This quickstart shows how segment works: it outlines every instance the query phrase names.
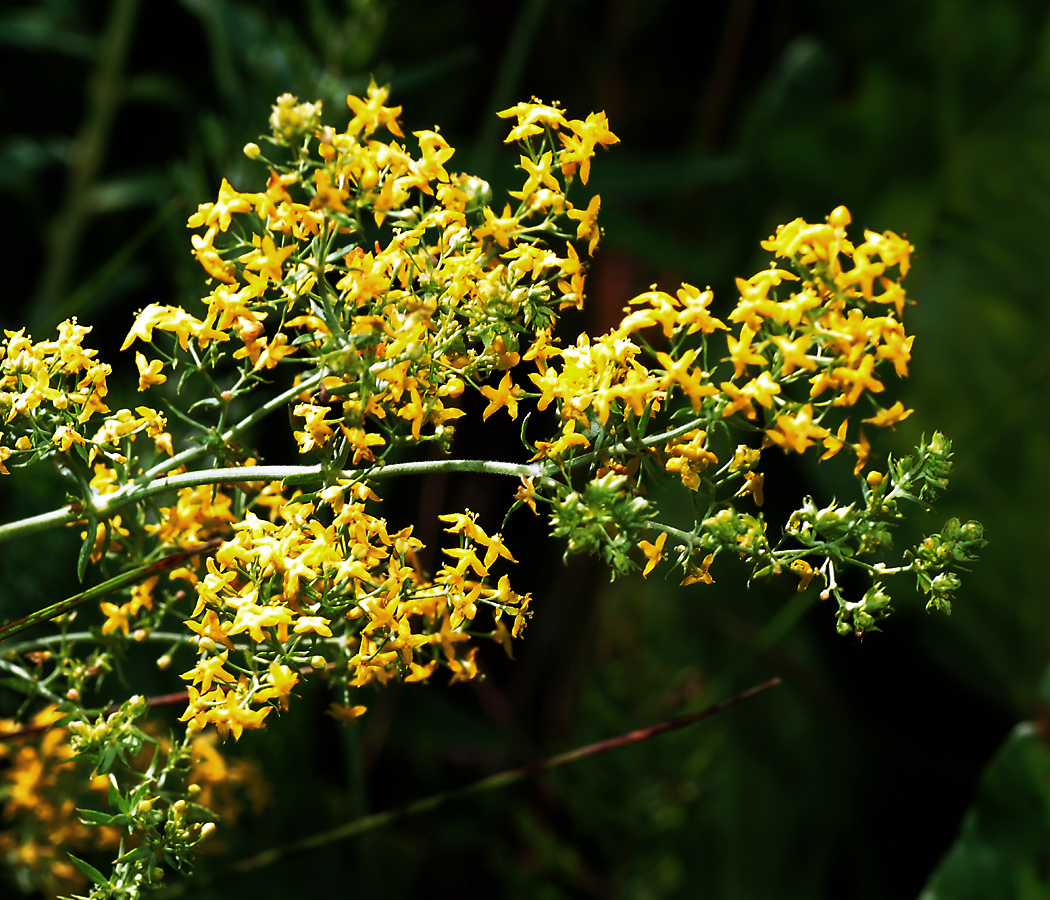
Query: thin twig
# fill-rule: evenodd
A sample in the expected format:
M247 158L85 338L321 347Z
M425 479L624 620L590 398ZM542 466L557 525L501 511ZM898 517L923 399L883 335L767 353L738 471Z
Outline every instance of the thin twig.
M95 600L156 574L176 567L187 559L217 549L222 542L222 538L215 538L207 542L178 552L151 563L137 567L66 599L12 621L0 627L0 642L42 622L50 620L70 611L89 601Z
M333 829L251 856L212 875L194 879L184 884L174 885L163 893L163 897L180 896L190 887L196 889L222 878L261 869L295 855L389 825L400 820L431 811L451 801L486 791L506 787L538 773L558 768L611 751L646 741L664 733L681 729L732 707L782 683L782 678L775 677L694 713L678 717L644 728L555 755L545 760L489 776L464 787L431 795L398 808L363 817Z

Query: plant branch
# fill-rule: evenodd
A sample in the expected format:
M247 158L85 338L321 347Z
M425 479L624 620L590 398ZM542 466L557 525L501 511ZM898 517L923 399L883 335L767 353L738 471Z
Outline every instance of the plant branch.
M137 567L70 597L6 624L0 627L0 642L39 623L53 619L70 611L89 601L95 600L156 574L176 567L189 558L216 549L222 540L217 538L202 544L172 554L152 563Z
M124 490L98 497L92 511L98 518L106 518L128 506L164 492L186 487L264 481L286 481L290 483L303 483L321 479L325 473L322 466L251 466L208 469L155 478L147 483L137 481ZM546 470L539 464L519 464L495 461L468 459L453 459L399 463L378 466L370 470L345 470L342 475L352 478L365 472L373 478L452 471L481 473L517 477L541 477ZM0 543L71 523L85 518L83 510L69 506L0 526Z
M657 724L561 753L539 762L486 777L462 788L438 793L398 808L366 816L333 829L251 856L211 876L195 879L191 883L195 889L223 877L242 874L269 866L291 856L387 826L397 821L434 810L451 801L487 791L502 788L541 772L549 771L599 755L646 741L665 733L681 729L732 707L782 683L782 678L775 677L694 713L667 720ZM186 892L188 885L175 885L161 895L166 898L178 896Z

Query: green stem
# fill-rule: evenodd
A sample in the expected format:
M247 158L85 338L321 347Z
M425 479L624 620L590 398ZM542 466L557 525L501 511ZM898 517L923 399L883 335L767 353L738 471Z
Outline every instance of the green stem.
M221 440L227 443L264 418L270 413L288 403L299 394L321 383L324 373L319 371L268 401L221 435ZM146 481L154 478L158 475L179 467L207 453L207 448L195 447L178 454L158 464L140 476L139 481Z
M600 458L631 452L657 445L685 434L692 430L707 425L710 417L704 416L690 421L683 425L657 435L651 435L640 440L624 442L592 452L576 456L567 463L567 468L572 468L592 462Z
M175 553L153 563L137 567L70 597L6 624L0 627L0 642L42 622L56 618L86 603L100 598L156 574L176 567L187 559L214 549L219 545L221 539L215 539L204 544Z
M8 655L16 655L30 651L55 645L67 644L71 645L82 642L101 643L99 636L96 632L82 631L31 639L4 647L4 653ZM197 636L191 633L148 631L141 640L136 639L136 643L150 643L150 642L193 645L197 645ZM247 650L248 646L233 645L241 650Z
M409 817L432 811L451 801L511 785L536 774L579 762L598 755L646 741L665 733L684 728L749 699L783 682L778 676L694 713L674 718L612 738L573 749L539 762L486 777L462 788L438 793L398 808L366 816L333 829L258 854L243 860L212 876L193 880L190 884L194 890L221 878L253 871L269 866L294 855L369 832ZM175 885L164 893L163 897L173 897L186 893L188 885Z
M322 466L252 466L209 469L156 478L147 484L136 482L121 491L99 497L92 509L92 514L99 518L107 518L126 507L166 491L201 485L233 484L258 481L286 481L290 483L305 483L322 479L326 473ZM485 460L456 459L399 463L378 466L370 470L345 470L342 474L350 479L365 474L371 478L453 471L481 473L517 477L541 477L546 469L539 464L518 464ZM0 526L0 543L46 530L83 519L85 515L83 509L65 508Z

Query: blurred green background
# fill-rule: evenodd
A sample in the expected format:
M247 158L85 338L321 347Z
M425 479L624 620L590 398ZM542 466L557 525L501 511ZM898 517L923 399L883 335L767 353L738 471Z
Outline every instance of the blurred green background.
M192 306L206 290L189 248L185 218L227 178L246 191L261 179L239 150L262 131L278 93L325 101L328 120L345 122L345 94L388 82L407 131L438 125L458 152L451 164L491 180L498 196L516 177L495 111L532 96L560 101L574 118L604 108L621 143L595 160L590 186L601 194L605 241L592 269L584 328L605 331L630 296L650 286L712 285L723 314L733 305L733 280L767 265L757 242L796 215L818 220L845 203L859 228L905 232L916 248L906 323L917 342L903 400L917 412L875 449L905 453L923 431L942 430L954 440L957 474L926 530L950 515L982 520L990 543L948 618L924 614L920 597L901 595L884 631L860 642L835 636L832 609L796 596L786 582L745 588L744 571L725 566L714 585L685 588L658 579L615 582L588 559L564 565L539 524L515 520L507 540L521 563L514 587L534 592L536 615L512 664L488 654L489 680L473 687L393 688L375 697L361 726L344 730L320 714L330 699L315 685L267 733L247 736L234 750L262 761L273 793L266 813L226 838L230 851L212 865L551 753L678 715L778 673L784 686L695 727L391 829L200 890L195 896L403 896L826 898L918 897L966 822L953 867L991 859L990 894L948 871L926 896L1050 897L1046 750L1038 737L998 762L1011 777L979 781L1015 722L1043 718L1038 685L1050 658L1047 588L1049 306L1045 286L1050 247L1050 11L1046 2L758 0L570 0L493 3L465 0L52 0L6 4L0 15L0 188L4 262L13 268L0 305L0 324L43 336L70 314L96 327L90 343L128 377L134 365L116 353L136 310L151 302ZM76 553L57 535L41 545L0 547L2 619L66 595ZM506 499L489 486L452 478L405 486L389 508L426 538L437 535L434 511L470 507L497 524ZM30 477L0 484L5 518L57 504L53 484ZM767 492L831 494L814 470L789 464L767 474ZM963 819L977 797L1000 825L983 831L981 809ZM475 456L477 433L462 435L456 452ZM43 546L47 565L25 564Z

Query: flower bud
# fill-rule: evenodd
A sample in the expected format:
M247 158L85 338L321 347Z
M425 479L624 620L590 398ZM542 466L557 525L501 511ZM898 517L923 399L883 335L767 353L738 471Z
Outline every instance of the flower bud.
M840 205L832 211L828 218L829 224L836 228L844 228L851 223L851 215L845 206Z

